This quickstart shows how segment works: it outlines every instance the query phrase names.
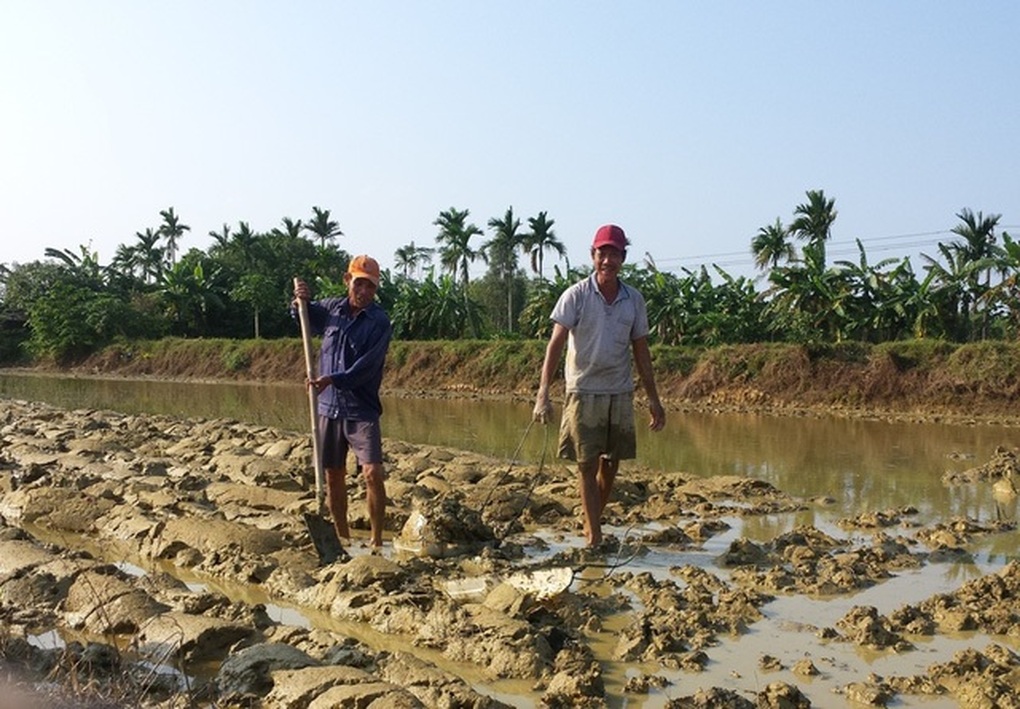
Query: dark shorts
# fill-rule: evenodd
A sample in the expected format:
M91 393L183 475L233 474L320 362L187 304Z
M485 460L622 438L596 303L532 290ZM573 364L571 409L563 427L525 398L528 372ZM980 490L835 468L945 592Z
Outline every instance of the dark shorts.
M636 437L634 420L633 397L632 393L609 395L568 393L565 400L559 435L559 457L578 462L588 462L604 457L617 461L636 458Z
M345 468L348 451L353 451L358 464L383 463L380 423L378 419L373 421L358 421L342 419L335 419L319 416L319 439L323 468Z

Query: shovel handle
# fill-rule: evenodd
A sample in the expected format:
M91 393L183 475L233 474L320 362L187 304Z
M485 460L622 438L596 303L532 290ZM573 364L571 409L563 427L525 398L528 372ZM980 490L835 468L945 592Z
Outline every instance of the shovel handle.
M325 478L320 451L319 421L317 410L317 389L306 382L306 387L308 391L314 465L317 501L320 513L324 506L325 496ZM315 378L311 328L307 301L302 298L296 298L301 329L306 370L306 377L309 382ZM294 277L294 286L296 290L299 279Z

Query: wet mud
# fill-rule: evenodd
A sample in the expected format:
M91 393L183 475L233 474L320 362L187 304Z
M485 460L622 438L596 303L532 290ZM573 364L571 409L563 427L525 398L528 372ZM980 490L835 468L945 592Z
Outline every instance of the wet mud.
M680 472L635 469L622 476L606 513L608 537L600 549L583 549L574 473L560 461L526 466L447 449L386 440L387 542L382 554L370 553L362 487L352 490L350 558L322 566L302 519L317 510L308 436L229 420L194 420L54 408L43 404L5 401L0 412L0 660L13 706L60 705L52 687L91 688L131 706L308 707L690 706L695 707L886 705L1020 707L1020 564L1014 555L994 570L884 609L855 601L894 579L966 558L973 540L1015 532L1015 521L958 518L920 526L915 508L862 512L827 530L804 525L762 541L731 534L741 520L796 514L827 501L797 499L761 480L730 476L703 479ZM917 657L912 672L880 674L843 666L841 647L861 656ZM997 483L1008 498L1016 452L1001 450L964 480ZM803 608L822 601L847 609L831 623L815 623ZM755 656L751 671L732 660L743 640ZM799 639L825 651L798 654Z

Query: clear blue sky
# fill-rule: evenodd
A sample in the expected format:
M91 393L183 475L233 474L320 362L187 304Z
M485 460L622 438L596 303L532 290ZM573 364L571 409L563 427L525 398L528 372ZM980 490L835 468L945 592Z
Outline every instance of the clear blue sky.
M479 228L511 206L522 220L546 210L574 265L586 265L591 234L602 222L619 222L632 240L631 261L649 254L665 270L715 261L735 275L752 275L749 243L759 228L779 218L788 223L808 189L822 189L837 202L830 257L855 259L854 238L862 238L872 261L923 251L936 256L935 242L949 240L960 208L1003 215L999 228L1020 237L1020 7L1014 0L809 2L367 1L348 2L0 0L0 263L40 260L46 247L73 249L90 242L104 264L139 231L160 225L159 211L172 205L190 230L180 248L210 246L208 231L245 221L258 232L279 226L283 217L308 219L313 204L330 210L344 233L339 245L350 253L369 252L391 268L394 250L411 242L434 247L436 215L450 207L467 210Z

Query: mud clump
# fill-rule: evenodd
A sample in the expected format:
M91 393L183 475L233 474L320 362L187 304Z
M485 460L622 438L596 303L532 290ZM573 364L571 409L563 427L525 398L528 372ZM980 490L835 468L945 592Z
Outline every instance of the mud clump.
M799 522L751 540L733 529L743 520L768 525L780 515L807 521L812 505L759 480L731 475L705 479L674 471L629 470L606 509L606 544L595 550L581 547L576 481L571 470L507 469L497 461L459 451L387 440L386 532L392 542L379 554L361 543L367 534L363 486L352 485L350 559L321 566L303 519L317 509L308 436L230 420L193 420L70 410L7 400L0 412L0 663L20 691L38 696L50 680L69 683L84 679L99 692L87 701L127 700L133 706L180 704L263 707L362 706L506 706L497 696L514 696L544 706L606 706L615 692L647 693L669 706L808 706L809 685L834 671L823 656L782 661L776 647L759 670L776 674L765 687L739 677L694 691L693 683L726 658L721 646L772 622L768 606L778 599L825 598L858 592L933 562L939 550L966 550L972 540L1007 532L1010 523L959 519L919 528L910 508L857 514L833 530ZM838 645L908 653L916 636L962 631L1009 636L1020 626L1020 566L1015 563L884 615L862 602L829 626L801 630ZM931 675L874 678L840 688L853 701L892 702L898 695L947 693L968 705L1017 703L1017 655L999 642L931 665ZM47 632L62 640L43 650L36 639Z

